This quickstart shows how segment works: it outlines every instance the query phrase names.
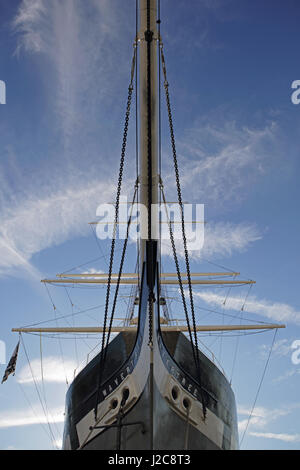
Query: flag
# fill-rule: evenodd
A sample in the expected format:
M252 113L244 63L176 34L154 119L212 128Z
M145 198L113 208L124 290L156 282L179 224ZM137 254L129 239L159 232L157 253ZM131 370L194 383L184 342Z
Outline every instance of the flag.
M18 354L19 347L20 341L19 341L16 347L8 364L6 369L1 383L3 384L6 381L10 374L14 374L15 373L16 365Z

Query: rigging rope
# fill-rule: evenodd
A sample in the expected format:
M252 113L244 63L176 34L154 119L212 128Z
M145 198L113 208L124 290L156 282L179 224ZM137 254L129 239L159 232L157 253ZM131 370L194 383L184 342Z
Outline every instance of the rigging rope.
M170 101L169 88L169 84L167 78L166 65L164 56L162 43L160 43L161 59L164 78L164 84L168 116L172 150L177 190L178 201L181 215L181 229L183 242L185 262L186 266L191 311L195 346L195 360L199 383L201 391L204 421L206 416L206 406L204 396L202 389L199 353L197 336L195 315L193 297L190 267L189 258L185 228L184 211L181 190L180 180L175 141L173 121ZM180 284L182 283L180 275L178 278Z
M55 437L52 430L46 411L43 402L42 398L35 379L32 368L27 351L25 345L22 335L20 333L20 337L24 350L25 354L28 364L32 378L38 397L44 414L45 415L45 419L48 426L49 431L52 441L53 447L58 448Z
M47 418L49 421L49 416L52 418L54 427L55 427L57 434L60 435L60 432L50 412L49 411L47 403L46 393L44 379L43 357L42 346L42 335L40 332L40 364L41 374L42 390L45 408L45 410L47 414Z
M113 263L114 259L115 245L116 234L119 217L119 207L121 190L127 142L127 138L130 114L131 104L133 89L133 82L135 70L136 54L136 42L134 45L134 53L132 61L131 74L131 80L129 85L125 118L121 155L116 198L115 209L115 216L112 239L110 256L106 297L102 341L99 365L99 371L95 406L94 411L95 421L97 421L97 410L100 392L100 388L103 374L104 365L104 361L106 357L105 343L109 304L111 283ZM120 272L119 274L117 286L117 291L119 290L120 276Z
M247 422L242 438L240 442L240 447L241 447L248 428L251 419L255 408L259 393L265 376L266 372L270 359L273 349L277 332L278 332L277 328L274 333L274 335L265 366L263 372L258 388L253 405Z
M46 283L44 283L44 285L48 294L50 300L52 304L54 310L54 314L56 325L58 328L58 324L56 312L56 307L53 300L48 287ZM65 370L65 363L63 351L62 347L61 340L60 336L58 336L58 340L60 353L63 366L65 372ZM66 371L65 373L66 383L67 387L68 385L68 381Z
M127 230L126 237L124 241L123 249L118 273L118 277L116 287L113 304L112 311L110 319L110 323L108 333L105 351L104 362L105 363L106 356L107 352L107 349L110 337L114 316L117 300L120 284L126 252L127 246L128 245L129 233L131 224L133 208L138 190L138 185L136 184L135 192L134 194L132 207L127 226Z
M176 268L177 275L184 309L189 336L192 349L192 352L197 372L198 372L198 377L201 393L201 397L203 412L204 420L206 416L206 403L202 387L199 363L197 360L197 353L196 346L194 345L188 312L186 300L183 287L178 258L175 245L174 236L169 215L167 211L166 201L162 183L160 180L160 185L167 217L170 238L173 252L173 256ZM194 333L196 329L194 326Z

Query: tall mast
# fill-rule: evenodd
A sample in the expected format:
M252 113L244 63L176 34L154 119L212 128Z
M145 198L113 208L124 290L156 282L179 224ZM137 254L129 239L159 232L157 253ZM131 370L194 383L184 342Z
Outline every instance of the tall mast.
M157 0L139 0L139 35L138 35L140 55L139 68L139 92L140 108L139 112L140 132L140 174L139 178L140 186L140 204L147 208L148 214L141 214L141 231L143 235L140 242L140 259L142 264L145 257L145 249L146 239L158 239L158 215L157 210L153 209L153 204L157 204L158 200L158 108L157 50L157 4ZM151 233L148 228L148 222L151 222ZM151 216L147 217L150 211Z

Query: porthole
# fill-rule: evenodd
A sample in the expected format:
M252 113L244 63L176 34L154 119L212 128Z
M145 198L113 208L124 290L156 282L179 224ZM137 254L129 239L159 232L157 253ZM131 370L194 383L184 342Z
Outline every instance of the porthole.
M177 400L179 395L179 391L178 387L174 386L173 387L171 391L171 394L174 401L176 401Z
M186 410L190 409L191 405L191 401L186 397L182 400L184 401L182 402L185 409L188 409Z
M126 402L128 400L130 392L128 388L125 388L125 390L124 388L122 392L123 396L123 401Z
M110 405L112 409L116 409L118 405L118 400L116 399L112 399L110 403Z

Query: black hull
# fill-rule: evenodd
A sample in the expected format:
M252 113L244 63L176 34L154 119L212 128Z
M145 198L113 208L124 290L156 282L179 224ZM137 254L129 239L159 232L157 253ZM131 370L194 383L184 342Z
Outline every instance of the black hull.
M138 329L137 333L120 333L109 345L100 393L96 390L99 373L100 354L93 359L79 374L69 388L66 403L66 417L63 448L71 450L79 449L90 450L168 450L199 450L238 449L237 421L235 399L230 385L218 367L199 351L201 375L201 388L196 378L198 375L194 364L191 345L187 338L181 333L175 332L161 333L159 323L159 307L156 301L155 324L153 339L153 375L150 365L148 306L148 288L146 276L143 276ZM124 390L129 394L124 406L122 420L119 413ZM98 396L98 413L99 421L95 423L94 410ZM204 421L202 402L204 398L208 415Z

